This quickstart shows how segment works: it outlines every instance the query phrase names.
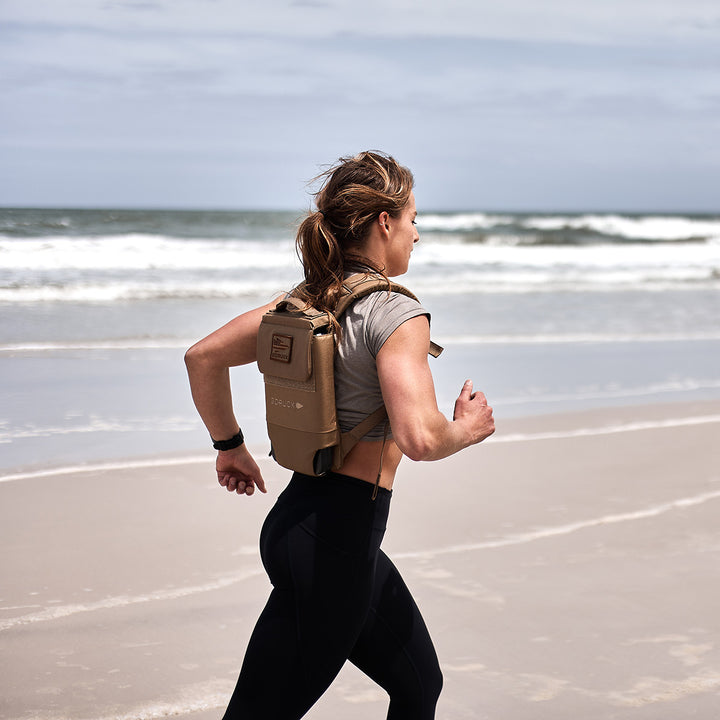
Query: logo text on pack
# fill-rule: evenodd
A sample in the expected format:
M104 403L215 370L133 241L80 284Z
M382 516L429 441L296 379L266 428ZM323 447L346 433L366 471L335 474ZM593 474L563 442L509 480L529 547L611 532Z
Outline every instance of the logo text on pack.
M275 397L271 397L270 401L272 405L277 406L283 407L291 409L295 409L300 410L305 406L302 403L290 400L286 400L279 398Z
M272 339L270 357L273 360L286 363L290 363L292 354L293 337L289 335L274 333Z

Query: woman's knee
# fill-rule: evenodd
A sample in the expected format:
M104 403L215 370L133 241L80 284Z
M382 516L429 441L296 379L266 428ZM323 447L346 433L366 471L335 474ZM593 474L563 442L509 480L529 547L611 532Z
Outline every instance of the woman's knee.
M394 678L394 682L387 688L391 700L388 720L431 720L435 715L435 710L443 685L443 675L438 662L424 663L419 667L416 663L412 672Z
M443 687L444 679L439 663L430 674L430 676L426 683L428 697L431 697L436 704Z

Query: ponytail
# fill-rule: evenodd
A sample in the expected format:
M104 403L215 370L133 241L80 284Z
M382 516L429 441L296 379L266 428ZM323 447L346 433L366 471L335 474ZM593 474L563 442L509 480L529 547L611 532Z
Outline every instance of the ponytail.
M396 218L401 213L408 201L414 185L412 173L389 156L375 152L365 152L353 157L340 159L339 163L317 177L325 181L315 196L317 211L308 213L298 229L296 240L296 249L303 266L305 281L294 292L302 300L321 310L332 312L338 300L346 273L362 271L375 272L385 276L384 269L372 265L362 254L362 247L369 234L371 225L383 211Z
M344 256L337 240L322 212L310 212L298 229L297 238L297 251L303 266L305 280L302 286L296 289L296 294L302 299L321 310L330 311L334 308L345 274Z

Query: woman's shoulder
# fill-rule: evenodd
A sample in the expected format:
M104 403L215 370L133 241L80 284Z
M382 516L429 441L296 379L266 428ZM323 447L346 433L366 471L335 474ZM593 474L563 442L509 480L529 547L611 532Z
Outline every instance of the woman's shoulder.
M355 303L357 307L360 307L370 312L386 312L397 307L421 307L420 301L400 291L383 289L379 289L360 299Z
M355 312L363 318L364 333L367 344L373 354L377 353L384 343L390 336L403 322L418 316L425 315L429 320L430 315L419 301L402 293L394 291L380 290L369 295L355 302Z

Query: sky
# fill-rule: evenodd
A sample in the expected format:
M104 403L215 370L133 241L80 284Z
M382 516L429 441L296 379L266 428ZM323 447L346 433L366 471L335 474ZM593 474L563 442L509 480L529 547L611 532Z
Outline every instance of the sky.
M715 0L445 0L21 0L0 0L0 206L305 209L311 202L309 180L338 158L369 148L388 152L414 171L419 209L438 210L720 212L720 4Z

